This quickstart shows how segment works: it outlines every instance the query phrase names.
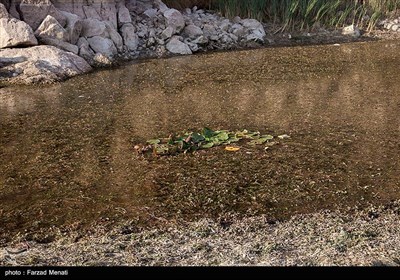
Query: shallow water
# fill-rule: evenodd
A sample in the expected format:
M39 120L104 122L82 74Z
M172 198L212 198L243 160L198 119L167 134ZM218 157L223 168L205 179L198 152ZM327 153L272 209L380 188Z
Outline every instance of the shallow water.
M266 49L211 54L145 61L111 70L100 71L49 86L0 88L0 232L14 232L58 226L71 226L105 220L135 219L144 225L166 221L194 220L201 217L217 218L229 214L251 215L266 214L273 219L286 218L296 213L307 213L323 209L334 209L385 203L400 198L400 81L398 63L400 59L400 41L375 42L320 46ZM156 158L137 155L132 147L149 139L189 130L198 130L206 126L216 129L249 129L277 135L288 133L291 137L268 150L246 147L235 153L227 152L221 147L190 154Z

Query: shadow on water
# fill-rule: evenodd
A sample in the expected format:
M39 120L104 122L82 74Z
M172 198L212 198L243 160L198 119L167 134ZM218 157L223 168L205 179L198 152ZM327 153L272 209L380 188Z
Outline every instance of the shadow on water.
M267 49L153 60L79 77L60 84L42 87L0 87L0 228L2 233L94 222L103 219L117 220L134 219L147 226L160 221L194 220L201 217L215 218L230 213L245 215L267 214L273 219L283 219L297 213L307 213L323 209L345 209L349 206L364 206L369 203L379 204L400 198L400 82L398 71L400 42L373 42L342 45ZM244 148L236 153L227 153L220 147L192 154L156 158L144 158L134 153L133 146L150 138L167 136L171 133L202 129L205 125L215 129L241 129L258 130L276 135L287 133L292 137L269 150Z

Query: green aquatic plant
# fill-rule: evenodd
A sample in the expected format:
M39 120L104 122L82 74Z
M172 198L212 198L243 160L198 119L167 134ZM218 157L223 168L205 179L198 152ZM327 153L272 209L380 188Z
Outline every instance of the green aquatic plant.
M211 149L209 148L225 145L227 151L237 151L241 148L228 146L244 140L248 146L264 145L275 138L274 136L267 134L262 134L258 131L254 132L245 129L240 131L218 130L215 131L209 128L205 128L199 132L186 132L181 135L171 135L167 138L160 138L148 140L145 145L136 145L135 150L142 154L150 152L156 155L171 155L179 153L185 153L198 150ZM280 139L285 139L280 136L277 137Z

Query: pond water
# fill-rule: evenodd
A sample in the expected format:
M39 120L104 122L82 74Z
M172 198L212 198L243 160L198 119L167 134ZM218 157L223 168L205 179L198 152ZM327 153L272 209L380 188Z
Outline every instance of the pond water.
M158 222L195 220L202 217L216 218L228 214L249 215L267 214L272 219L285 219L296 213L308 213L324 209L346 209L350 207L386 203L400 198L400 41L381 41L352 44L262 49L143 61L115 69L99 71L54 85L0 88L0 233L11 232L77 224L89 224L102 220L135 219L146 227ZM190 130L199 130L205 127L234 130L239 129L256 130L274 135L289 134L291 139L279 140L279 144L265 151L263 147L242 147L238 152L228 152L219 147L194 153L165 157L144 157L135 153L134 146L149 139Z

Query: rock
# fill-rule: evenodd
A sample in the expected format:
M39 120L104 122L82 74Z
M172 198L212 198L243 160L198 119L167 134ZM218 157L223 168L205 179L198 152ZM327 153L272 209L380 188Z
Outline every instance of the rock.
M122 26L120 30L121 32L124 44L128 49L130 51L136 51L138 47L139 43L139 39L137 34L136 34L134 26L130 23L127 23Z
M73 76L91 71L90 65L82 58L69 52L63 51L55 47L49 46L35 46L35 47L19 49L10 49L0 50L0 62L5 58L14 58L23 57L23 60L17 60L16 63L6 66L6 70L13 73L20 73L17 76L9 79L11 83L20 83L24 84L41 83L46 83L60 81Z
M154 0L154 4L161 13L163 13L169 9L161 0Z
M107 31L110 38L113 42L119 52L122 52L123 48L123 40L121 36L118 32L118 31L114 29L112 23L108 21L105 22L106 27L106 31Z
M89 43L85 37L80 37L77 41L76 45L80 48L83 46L89 46Z
M185 26L185 21L182 15L178 10L174 9L167 9L167 10L163 12L163 14L166 19L167 26L172 27L174 31L173 35L174 34L176 34L180 32Z
M0 19L2 18L6 18L6 19L11 17L11 16L8 12L6 8L3 4L0 3Z
M46 37L60 40L65 42L69 42L69 35L65 29L61 26L55 18L49 15L43 20L43 21L36 31L35 34L37 37L42 38Z
M128 10L135 12L135 13L140 15L141 14L145 11L149 9L153 8L153 1L142 1L130 0L130 3L126 3Z
M173 37L172 37L168 43L167 42L166 48L168 51L174 54L179 54L183 55L192 54L192 52L188 45L187 45L179 40L179 37L175 36Z
M198 52L200 48L199 47L196 43L191 42L187 40L186 39L184 43L190 48L190 49L193 53L196 52Z
M203 29L204 35L208 36L206 37L216 36L217 34L217 32L214 26L210 24L204 24Z
M106 0L108 1L103 1L101 4L100 15L102 20L111 22L112 26L116 29L118 28L118 22L117 15L117 11L115 2L118 2L116 1L112 1Z
M83 58L92 66L94 66L94 59L95 55L94 51L90 48L91 47L86 45L79 48L79 56Z
M357 38L361 36L361 33L359 28L353 24L353 25L348 26L344 28L343 27L342 33L343 35L347 35L352 36Z
M126 7L125 5L121 5L118 10L118 26L121 27L123 25L127 23L131 23L132 21L129 11Z
M398 24L394 24L391 28L392 31L397 31L399 29L399 25Z
M241 23L247 32L248 34L246 37L246 41L257 41L264 42L264 39L266 35L264 28L260 22L254 19L244 19L239 23Z
M240 23L241 22L241 18L239 16L235 16L232 21L234 23Z
M17 19L11 18L2 18L0 21L0 48L14 47L19 46L33 46L38 44L36 37L34 35L32 30L30 26L24 22Z
M218 26L222 31L227 32L231 26L231 24L229 20L228 19L224 19L226 20L221 21Z
M95 55L94 51L91 49L89 43L86 38L82 37L80 37L77 42L77 46L79 47L79 56L83 57L89 64L93 65L93 59Z
M202 36L199 37L191 42L193 43L203 45L207 44L210 41L206 38L208 37Z
M4 6L5 10L8 11L8 8L9 10L11 4L11 0L0 0L0 7L1 5Z
M89 18L91 19L86 19L82 21L82 30L81 35L85 37L92 37L96 36L107 37L107 32L105 23L97 19Z
M159 58L164 56L166 54L166 50L165 46L161 45L157 46L157 47L155 52L157 57L159 57Z
M149 9L143 12L144 15L151 19L155 17L156 17L158 11L157 10L157 9L152 8L150 9Z
M97 36L92 37L87 39L91 48L97 53L100 53L110 58L111 58L117 54L118 52L112 40L103 37Z
M185 27L184 31L185 35L192 39L194 39L198 37L203 35L203 33L202 29L194 25L189 25Z
M240 24L234 24L231 29L231 33L238 37L239 38L241 38L245 36L246 32L244 27Z
M19 12L17 10L17 4L19 4L18 0L11 0L10 6L8 10L9 14L13 17L20 20L21 18Z
M19 10L21 14L22 19L34 30L36 30L48 14L52 16L64 27L66 23L66 19L64 15L58 10L54 7L50 0L23 0L19 6Z
M66 12L62 12L63 14L66 18L67 19L66 30L69 35L71 45L72 44L76 44L77 41L81 34L82 30L82 22L79 16Z
M79 48L75 45L69 43L55 38L45 37L41 37L40 36L39 41L44 44L53 46L63 50L66 51L73 53L77 55L79 52Z
M95 19L101 21L102 19L99 14L93 6L82 6L83 10L87 19Z
M149 33L147 26L144 25L140 23L136 25L137 30L136 32L139 37L142 38L146 37Z
M171 38L174 32L174 29L172 27L168 26L161 34L161 38L164 40Z
M106 56L100 53L97 53L93 58L93 64L97 67L105 67L110 66L112 65L112 61Z

